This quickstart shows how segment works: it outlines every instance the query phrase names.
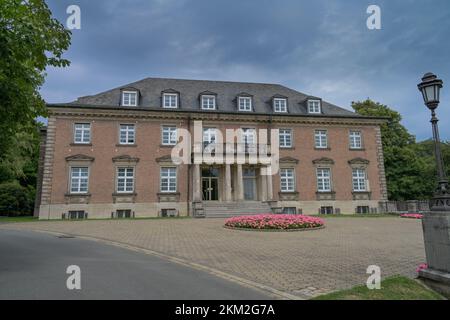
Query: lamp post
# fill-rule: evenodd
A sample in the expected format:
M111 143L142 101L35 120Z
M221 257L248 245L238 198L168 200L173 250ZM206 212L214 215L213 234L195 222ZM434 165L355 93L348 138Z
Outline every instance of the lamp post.
M437 188L431 203L431 210L436 211L448 211L450 214L450 193L448 181L446 177L442 155L438 127L438 121L435 111L439 103L440 90L442 87L443 81L439 79L432 73L427 73L422 77L422 82L418 84L418 88L421 92L426 106L431 110L431 119L433 136L438 179L438 188Z
M445 172L441 149L436 113L436 109L439 103L440 90L442 87L443 81L439 79L432 73L426 73L418 87L422 94L425 105L431 110L431 120L437 169L438 182L438 186L430 203L430 211L425 214L422 220L423 233L426 257L429 268L420 271L419 276L431 287L450 297L450 195L449 184Z

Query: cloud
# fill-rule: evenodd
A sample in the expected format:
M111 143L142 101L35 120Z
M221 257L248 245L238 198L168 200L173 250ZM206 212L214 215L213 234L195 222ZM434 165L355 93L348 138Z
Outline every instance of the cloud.
M333 103L349 109L351 101L370 98L393 107L402 113L405 125L421 140L430 137L427 119L428 115L416 87L423 73L433 71L443 78L442 106L438 109L443 139L450 139L450 127L445 120L450 118L450 95L446 91L446 82L450 80L450 44L447 40L450 29L450 14L447 0L434 0L432 6L419 0L399 1L378 0L382 16L382 30L371 31L366 28L367 8L370 3L358 0L341 1L253 0L230 1L218 0L118 0L98 1L48 0L49 5L56 17L64 22L67 17L65 10L69 4L79 4L82 14L82 29L73 31L72 45L67 55L73 65L66 69L49 69L46 83L41 94L50 102L72 101L77 97L91 94L150 76L280 83L306 93L320 96Z

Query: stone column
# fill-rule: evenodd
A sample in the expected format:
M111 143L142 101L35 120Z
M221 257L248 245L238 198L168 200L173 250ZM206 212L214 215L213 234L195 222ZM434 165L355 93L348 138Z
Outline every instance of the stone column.
M261 201L267 201L267 178L269 178L265 175L260 175L260 193L260 197Z
M267 194L267 200L273 200L273 189L272 182L273 176L271 174L266 176Z
M236 186L237 196L237 200L240 201L244 199L243 180L242 164L237 164L237 173Z
M225 164L225 201L232 201L231 186L231 168L230 164Z
M200 174L200 165L198 164L194 164L193 183L193 200L196 201L201 201L202 199L201 194L200 179L201 181Z

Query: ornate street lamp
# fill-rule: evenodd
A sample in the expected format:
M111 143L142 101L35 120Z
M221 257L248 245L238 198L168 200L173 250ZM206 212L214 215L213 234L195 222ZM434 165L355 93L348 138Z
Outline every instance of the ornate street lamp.
M421 92L426 106L431 110L431 120L435 151L438 179L438 187L432 200L431 205L431 210L436 211L450 211L450 193L448 181L446 177L443 161L437 122L438 122L435 111L439 103L440 90L442 87L443 81L439 79L432 73L427 73L422 77L422 82L418 84L418 88Z
M430 204L430 211L424 214L422 221L424 244L428 268L419 271L419 275L429 286L442 293L446 296L450 298L450 193L448 181L445 174L437 122L438 122L435 111L439 103L439 95L443 82L431 73L426 73L418 87L422 94L425 104L431 111L431 119L434 143L438 177L438 187Z

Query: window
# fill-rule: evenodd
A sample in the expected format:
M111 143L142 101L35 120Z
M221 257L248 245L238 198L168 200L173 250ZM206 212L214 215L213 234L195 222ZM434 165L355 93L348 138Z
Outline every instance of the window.
M292 146L292 130L290 129L279 129L279 146L282 148L291 148Z
M213 145L216 143L217 135L216 128L203 128L203 145L204 149L210 145ZM213 147L213 146L207 149L211 151L212 151Z
M86 212L82 210L77 210L79 211L72 210L74 211L68 211L67 219L83 219L87 218L87 214Z
M123 91L122 94L122 106L137 106L137 92L133 91Z
M215 99L216 97L212 95L202 95L201 98L202 103L201 105L203 110L214 110L216 107L216 103Z
M176 94L163 93L163 107L166 108L177 108L178 106L178 95Z
M120 144L134 144L135 142L135 125L131 124L121 124L120 127Z
M320 206L319 213L322 214L333 214L334 211L332 206L322 206L321 208Z
M76 123L74 126L74 143L85 144L89 144L91 139L91 127L90 123Z
M134 168L130 167L121 167L117 168L117 192L120 193L129 193L134 191Z
M238 98L239 104L239 111L252 111L252 101L251 97L240 97Z
M280 186L281 192L294 192L295 190L295 185L294 180L295 182L294 175L294 169L290 168L283 168L285 169L280 169Z
M162 167L160 173L160 191L163 192L176 192L177 188L177 177L176 168L174 167Z
M358 168L354 168L352 171L353 189L353 191L366 191L366 174L365 169Z
M308 113L316 114L320 114L321 112L321 104L320 100L308 100Z
M177 138L177 128L174 126L163 126L162 129L162 145L176 145L178 139Z
M275 98L274 101L274 111L277 112L287 112L287 100L282 98Z
M256 139L256 130L252 128L242 128L242 144L243 142L245 148L245 152L256 153L257 148Z
M131 211L130 209L126 209L124 210L116 210L116 217L119 218L131 218Z
M72 167L71 169L70 184L70 193L87 193L88 191L88 185L89 171L88 167Z
M369 214L370 212L370 207L368 206L357 206L356 211L357 214Z
M316 130L315 133L315 148L326 148L328 147L327 140L327 131L325 130Z
M317 188L319 192L330 192L331 190L331 172L329 168L317 168Z
M297 208L295 207L283 207L282 212L282 214L297 214Z
M351 149L361 149L362 147L362 139L361 132L359 131L355 131L351 130L349 134L350 146Z

